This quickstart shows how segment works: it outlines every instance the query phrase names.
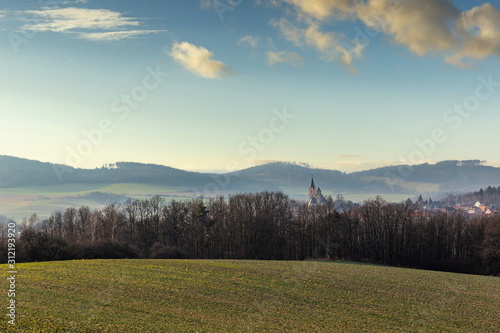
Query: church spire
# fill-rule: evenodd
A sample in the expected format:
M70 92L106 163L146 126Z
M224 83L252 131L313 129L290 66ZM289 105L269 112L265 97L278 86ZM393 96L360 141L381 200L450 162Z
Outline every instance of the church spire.
M314 181L312 176L311 178L311 182L310 186L311 188L315 188L315 186Z

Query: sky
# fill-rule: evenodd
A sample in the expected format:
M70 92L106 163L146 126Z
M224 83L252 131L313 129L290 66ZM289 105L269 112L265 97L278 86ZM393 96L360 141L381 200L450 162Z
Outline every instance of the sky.
M476 1L420 0L166 0L162 1L98 0L68 0L12 1L0 0L0 155L9 155L82 168L93 168L121 161L161 164L186 170L227 172L275 161L300 162L313 166L350 172L388 165L431 163L452 159L479 159L500 167L500 138L500 7L497 2Z

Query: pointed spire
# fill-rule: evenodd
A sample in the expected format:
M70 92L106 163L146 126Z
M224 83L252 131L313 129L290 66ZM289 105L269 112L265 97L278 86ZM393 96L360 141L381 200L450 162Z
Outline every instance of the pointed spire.
M311 188L315 188L315 186L314 181L312 176L311 178L311 182L310 186Z

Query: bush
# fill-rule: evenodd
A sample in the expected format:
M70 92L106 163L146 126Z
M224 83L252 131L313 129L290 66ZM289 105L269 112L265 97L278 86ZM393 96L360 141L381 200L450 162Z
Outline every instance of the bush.
M99 243L91 244L73 243L66 247L61 254L61 260L82 259L123 259L138 258L137 250L126 243L114 242L97 242Z
M188 257L186 254L176 247L169 246L158 243L156 243L152 246L151 251L151 258L156 259L187 259Z

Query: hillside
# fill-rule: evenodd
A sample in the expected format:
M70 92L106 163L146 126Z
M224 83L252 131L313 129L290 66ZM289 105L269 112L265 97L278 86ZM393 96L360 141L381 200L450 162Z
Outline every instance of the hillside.
M347 174L339 171L306 167L291 163L281 162L267 164L258 166L231 173L233 175L248 180L265 182L280 187L301 187L308 186L313 175L317 184L324 190L329 190L341 192L389 193L393 192L406 193L409 191L399 187L393 189L382 180L366 180L351 174Z
M28 186L40 186L70 184L108 184L135 183L190 187L203 189L206 184L214 182L215 175L186 171L166 166L128 162L118 162L111 167L105 167L93 169L80 169L62 165L41 162L8 156L0 156L0 188L8 188ZM258 191L264 189L264 184L257 181L250 182L231 175L226 190L237 190Z
M77 261L18 264L16 300L18 314L16 332L206 332L494 332L500 325L500 279L492 277L466 275L337 262L317 262L194 260L88 260ZM0 322L0 331L9 331L6 319ZM8 304L7 293L2 293L1 303ZM3 271L7 270L6 265L0 265Z
M191 172L160 165L125 162L119 162L112 166L93 169L79 169L66 166L29 160L7 156L0 156L0 188L9 188L27 186L41 186L67 184L91 184L104 183L108 184L131 183L138 183L189 187L193 189L203 190L209 184L214 184L223 192L229 191L238 192L250 192L266 190L277 190L287 187L307 187L312 175L319 180L324 188L339 192L390 193L396 190L400 193L407 193L404 189L391 187L382 181L365 180L334 170L317 169L304 167L290 163L272 163L222 175Z
M412 166L405 165L401 166L391 166L353 173L351 175L358 178L391 179L403 183L426 183L437 184L439 192L456 191L466 191L482 187L495 186L500 185L500 168L485 165L480 161L473 160L469 161L444 161L433 164L426 163Z
M440 193L456 191L465 191L483 187L500 185L500 168L483 165L482 161L445 161L434 164L423 164L411 166L390 166L346 174L337 170L318 169L286 162L270 163L220 175L187 171L161 165L124 162L118 162L111 166L93 169L79 169L66 166L29 160L8 156L0 156L0 188L10 188L28 186L40 186L70 184L112 184L135 183L185 187L198 192L209 185L212 189L214 184L222 192L252 192L266 190L277 190L296 187L301 188L307 187L312 176L323 189L338 193L373 193L382 194L387 193L416 194L422 192L431 192Z

